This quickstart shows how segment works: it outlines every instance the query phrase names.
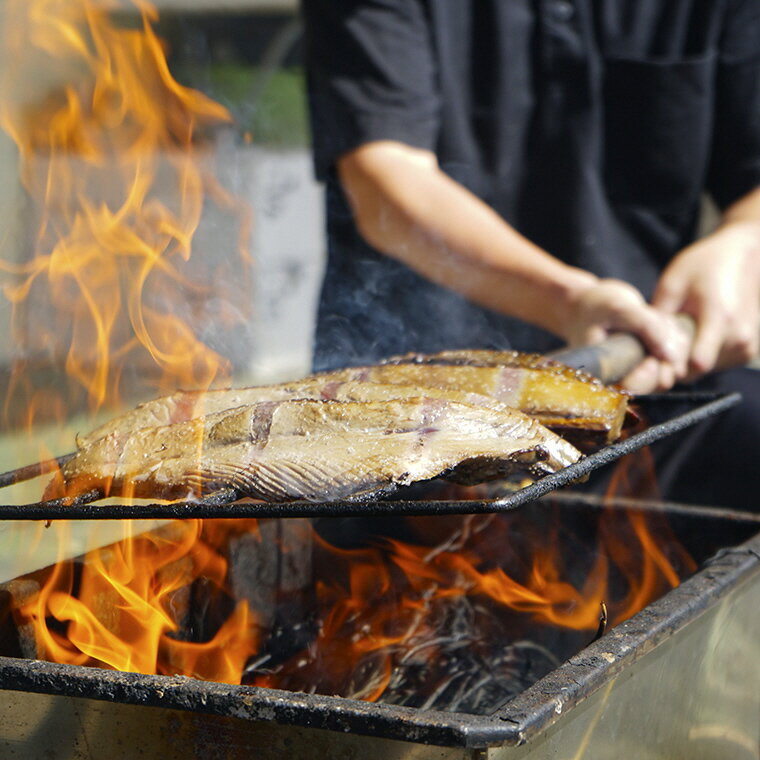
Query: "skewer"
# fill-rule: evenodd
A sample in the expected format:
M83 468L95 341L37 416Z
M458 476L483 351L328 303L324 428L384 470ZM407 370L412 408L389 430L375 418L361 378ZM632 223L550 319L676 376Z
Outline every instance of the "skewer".
M29 465L25 466L0 474L0 488L27 481L60 468L76 454L73 452L68 454Z

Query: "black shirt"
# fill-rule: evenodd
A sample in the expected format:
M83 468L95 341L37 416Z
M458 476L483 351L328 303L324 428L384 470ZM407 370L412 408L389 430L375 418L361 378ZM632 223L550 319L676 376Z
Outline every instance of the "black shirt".
M701 197L706 189L723 208L760 184L760 0L303 0L316 174L327 182L329 252L318 321L315 364L319 367L370 360L393 352L479 346L547 350L550 336L478 307L416 275L409 268L370 249L360 239L333 171L339 155L370 140L392 139L436 152L441 168L486 201L523 234L559 258L603 276L625 278L649 295L665 262L694 238Z

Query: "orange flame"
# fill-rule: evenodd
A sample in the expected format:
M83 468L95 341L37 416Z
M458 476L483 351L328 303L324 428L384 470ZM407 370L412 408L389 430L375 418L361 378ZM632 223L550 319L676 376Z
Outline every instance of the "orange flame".
M297 532L294 545L274 547L254 520L183 521L87 554L82 563L63 562L50 569L39 592L20 603L13 614L19 627L34 627L39 656L53 661L146 673L177 674L239 684L251 659L262 656L272 631L274 611L234 598L227 558L232 544L244 535L248 561L258 568L253 597L280 572L267 565L275 551L288 562L287 552L305 552L316 564L297 592L309 600L295 603L305 617L319 621L304 649L270 672L252 672L247 681L260 686L338 693L366 700L381 699L401 662L415 657L434 662L442 649L441 616L465 599L468 610L488 609L488 620L500 619L497 636L518 639L536 627L579 631L587 642L598 626L601 602L606 602L612 622L621 622L679 582L679 574L694 568L680 555L671 563L644 516L611 510L599 517L596 545L585 545L588 561L564 545L559 518L547 533L545 519L535 526L516 517L462 519L461 540L433 547L391 540L375 548L340 550L311 532ZM194 622L193 605L216 609L210 623ZM277 597L295 593L276 586L272 595L260 595L261 604L277 604ZM196 598L200 587L212 590Z
M300 653L275 674L258 676L254 682L260 686L303 689L318 682L322 693L341 693L372 702L383 697L399 662L408 660L410 652L423 652L426 662L446 654L440 630L442 609L458 597L473 600L474 609L485 605L519 614L510 620L511 628L499 631L499 637L519 638L528 618L538 624L587 633L587 642L599 626L602 603L609 607L613 625L627 619L663 593L680 584L679 575L648 528L646 516L635 514L622 516L612 510L600 518L597 547L585 547L594 559L577 585L565 580L572 566L583 565L583 557L573 556L564 545L557 518L547 539L545 524L534 534L523 527L516 540L511 532L514 520L495 520L486 524L495 536L490 550L480 542L439 549L390 540L386 561L380 549L344 550L326 546L333 566L344 566L348 582L319 580L316 592L321 608L328 610L307 653ZM503 559L527 553L529 560L518 581L502 565ZM610 579L622 571L625 578L624 593L614 589ZM687 557L678 557L690 570L694 570Z
M45 321L37 318L25 328L23 314L15 307L14 338L22 353L35 350L50 354L65 346L67 371L87 392L93 410L118 399L124 368L141 361L155 364L162 371L159 390L174 390L178 384L204 388L229 371L229 362L201 342L186 316L207 290L213 272L193 271L189 264L194 235L200 223L206 196L212 194L218 204L237 213L241 206L209 177L203 132L231 121L227 110L200 93L177 83L170 73L162 45L152 28L158 14L146 0L48 0L7 0L4 44L13 66L5 66L0 86L0 123L18 146L22 180L40 219L32 256L0 262L5 275L4 293L17 308L38 291L38 300L56 308L50 336L38 334ZM112 11L138 9L142 22L135 28L116 25ZM30 99L27 89L42 76L51 78L44 93ZM240 241L246 238L245 224L241 222ZM69 334L70 345L60 335Z
M74 594L74 567L72 563L58 563L38 595L19 608L18 615L35 626L37 644L46 658L63 663L100 666L122 671L188 675L203 679L239 683L245 662L258 648L258 625L246 602L240 600L209 641L184 641L176 638L189 605L192 583L201 578L219 588L223 587L227 571L227 560L203 538L200 521L173 524L170 535L165 531L136 537L88 554Z

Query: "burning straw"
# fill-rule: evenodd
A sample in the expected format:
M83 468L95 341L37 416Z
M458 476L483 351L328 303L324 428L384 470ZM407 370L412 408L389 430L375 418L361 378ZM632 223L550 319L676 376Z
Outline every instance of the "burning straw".
M593 639L598 630L600 605L605 601L612 625L626 619L677 583L693 566L658 523L616 510L579 519L577 514L539 504L508 515L386 520L371 539L340 546L352 526L339 526L336 535L319 535L308 521L177 521L152 534L141 535L37 573L15 585L24 591L10 612L18 629L34 641L34 656L58 662L237 683L439 709L487 713L507 701ZM29 640L18 649L30 651Z

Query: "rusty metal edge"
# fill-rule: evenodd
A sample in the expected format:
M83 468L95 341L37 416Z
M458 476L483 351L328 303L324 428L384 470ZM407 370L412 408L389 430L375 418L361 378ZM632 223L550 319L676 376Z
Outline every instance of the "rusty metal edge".
M571 658L492 715L484 716L424 710L332 697L202 681L185 677L146 675L0 657L0 689L15 690L208 713L253 721L265 721L386 738L401 741L472 749L500 745L520 745L531 740L559 719L557 707L565 714L607 682L711 608L723 594L760 572L760 534L739 546L721 550L691 578Z
M754 575L760 575L760 533L740 545L722 549L704 563L699 571L680 585L604 635L516 697L492 717L509 722L514 729L504 744L524 744L557 722L563 713L579 704L619 674L711 609L725 593L747 581Z

